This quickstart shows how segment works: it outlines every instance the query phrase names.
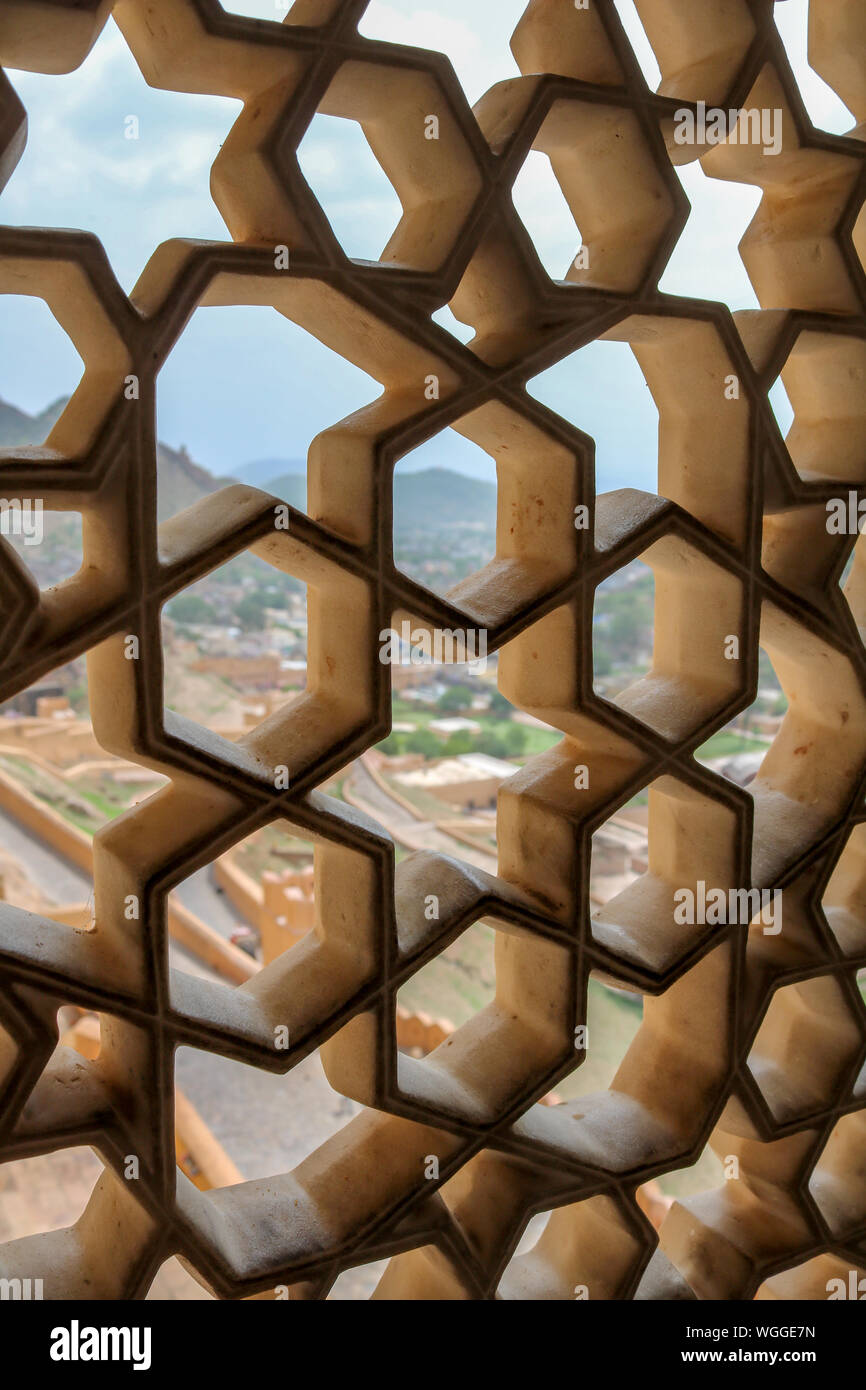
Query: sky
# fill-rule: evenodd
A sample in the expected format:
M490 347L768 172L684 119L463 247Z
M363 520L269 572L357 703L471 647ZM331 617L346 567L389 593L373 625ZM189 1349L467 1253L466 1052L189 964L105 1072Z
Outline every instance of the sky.
M29 136L25 154L0 199L0 223L83 228L99 236L122 287L130 291L156 246L174 235L226 241L228 234L208 191L209 168L240 109L239 101L149 89L112 20L77 72L57 77L6 70L29 115ZM198 310L161 371L158 388L159 437L174 448L185 444L194 458L217 475L228 475L253 459L302 460L314 435L379 395L378 384L271 309L242 307ZM627 486L655 487L657 413L628 345L596 342L529 383L530 392L596 439L598 490ZM507 44L526 0L371 1L360 28L366 36L445 51L472 103L496 82L519 74ZM400 217L396 196L354 122L317 115L300 148L300 165L349 255L377 258ZM733 308L759 307L736 249L760 199L758 189L708 179L695 163L677 169L693 211L660 284L665 292L722 299ZM42 300L4 295L0 333L0 398L34 413L73 389L81 375L81 361ZM533 152L516 182L513 200L550 275L562 277L581 241L545 156ZM786 0L776 5L776 18L813 122L839 134L852 127L852 114L806 63L806 0ZM405 467L445 466L492 479L496 469L484 453L449 430L402 461ZM647 80L656 87L659 73L631 0L615 1ZM223 0L224 10L276 20L286 12L283 0ZM445 309L436 318L464 339L472 334ZM780 387L771 396L784 429L791 415ZM138 117L139 140L125 139L126 117Z

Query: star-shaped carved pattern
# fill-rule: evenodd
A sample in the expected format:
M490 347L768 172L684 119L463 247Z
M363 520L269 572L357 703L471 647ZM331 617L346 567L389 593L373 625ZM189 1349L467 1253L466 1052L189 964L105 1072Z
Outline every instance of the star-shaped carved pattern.
M0 1274L51 1270L49 1297L143 1297L163 1261L176 1254L218 1296L239 1299L287 1285L296 1299L324 1298L342 1270L390 1257L376 1296L390 1298L655 1298L826 1297L826 1279L863 1264L866 1250L866 1015L855 977L866 964L863 791L866 762L866 581L859 547L843 596L839 581L856 539L827 533L826 499L866 486L863 224L865 129L831 137L811 125L765 0L636 0L663 76L658 93L647 87L611 0L531 0L511 42L522 76L496 84L472 109L444 56L359 36L365 0L297 0L282 23L244 19L207 0L7 0L0 18L0 62L54 74L80 66L111 12L149 85L240 98L244 107L212 167L211 189L232 241L160 245L128 298L92 234L0 227L0 292L43 297L82 355L85 376L44 447L0 452L3 495L82 512L85 566L47 594L1 541L0 701L86 652L95 736L106 750L166 775L169 784L94 837L95 924L80 932L0 903L0 1160L90 1143L105 1169L75 1227L0 1245ZM320 436L309 454L309 506L276 527L277 498L231 485L157 524L155 377L198 305L271 305L382 383L382 396ZM396 865L392 839L367 817L318 788L390 730L390 672L378 659L378 635L399 614L428 629L483 628L507 698L564 735L557 747L528 761L500 790L497 876L431 851ZM308 585L311 641L307 693L233 743L163 707L161 606L221 563L248 550ZM203 1193L174 1164L174 1050L183 1044L282 1073L319 1047L330 1083L363 1109L292 1172ZM166 898L175 885L252 832L283 818L316 844L316 930L236 988L169 968ZM497 555L442 598L400 572L393 559L391 477L400 457L452 426L498 463ZM595 494L593 440L527 394L527 381L599 337L630 343L659 411L659 489ZM762 308L733 315L720 302L663 295L656 287L689 214L673 165L692 159L710 176L758 185L762 201L740 249ZM317 112L358 121L404 212L379 262L348 259L300 169L296 152ZM396 990L483 916L496 924L496 999L421 1061L397 1051ZM639 556L655 573L655 649L649 674L611 700L593 689L592 628L596 586ZM643 1022L609 1090L556 1106L538 1102L582 1060L590 973L644 996ZM695 750L755 698L760 644L772 657L789 710L748 791L695 761ZM546 152L575 222L575 264L563 281L546 275L510 191L531 150ZM866 13L860 0L810 0L810 62L866 120ZM642 788L649 788L649 865L637 882L593 914L588 875L593 833ZM679 924L675 891L698 882L783 891L785 927ZM747 142L682 146L674 117L697 104L781 111L781 148L774 158ZM657 1234L635 1197L642 1183L695 1161L709 1142L739 1178L672 1207ZM101 1014L101 1050L89 1061L57 1043L57 1010L68 1003ZM25 112L0 70L0 188L24 147ZM796 415L783 441L766 394L781 374ZM432 319L444 303L475 332L464 346ZM528 1220L551 1213L534 1248L514 1255Z

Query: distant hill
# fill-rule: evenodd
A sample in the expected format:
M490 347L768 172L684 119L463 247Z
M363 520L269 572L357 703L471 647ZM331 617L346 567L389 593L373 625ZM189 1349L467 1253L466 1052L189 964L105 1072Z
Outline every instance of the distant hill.
M285 475L299 475L303 477L305 473L305 459L268 458L251 461L236 467L232 473L232 478L252 486L265 488L273 478Z
M492 483L441 467L409 472L398 471L395 477L395 521L398 531L484 524L492 526L495 515L496 489ZM306 504L305 466L300 459L260 459L239 466L230 477L217 478L193 460L185 449L176 450L160 442L158 446L159 491L159 518L163 520L234 480L263 488L302 510ZM0 448L42 444L65 406L67 398L59 398L38 415L31 415L0 399Z
M68 398L61 397L36 415L31 415L0 399L0 447L5 448L41 445L53 427L65 407Z
M306 508L306 477L304 473L289 472L280 476L267 479L258 484L266 491L295 507L301 510Z
M396 472L394 486L394 505L395 531L400 534L422 529L430 531L469 525L494 529L496 513L496 488L494 484L443 468L432 468L410 473ZM306 503L306 478L293 471L270 479L261 486L291 505L303 509Z
M185 450L177 451L159 442L157 448L158 492L158 518L160 523L190 506L202 497L236 480L227 478L216 479L204 468L194 462Z
M462 525L476 526L480 523L491 529L495 526L497 489L496 484L447 469L438 467L412 472L396 472L394 484L395 530L432 528L441 529Z
M159 442L157 454L159 490L158 509L160 521L164 520L232 480L226 479L217 480L205 469L194 462L185 450L177 451ZM66 405L68 398L61 397L37 415L31 415L0 399L0 447L5 448L40 445L44 442Z

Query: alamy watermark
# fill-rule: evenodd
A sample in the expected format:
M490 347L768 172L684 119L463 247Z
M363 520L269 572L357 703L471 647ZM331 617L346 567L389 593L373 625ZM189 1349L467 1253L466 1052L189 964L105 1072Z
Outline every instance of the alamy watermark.
M866 498L860 499L856 490L849 490L847 497L830 498L826 502L827 517L826 522L826 529L829 535L856 535L866 530Z
M485 629L413 629L410 621L404 620L399 630L391 628L381 630L379 634L380 647L379 658L383 665L417 666L435 664L475 663L480 671L485 671L487 662L487 634Z
M27 1278L14 1277L12 1278L0 1278L0 1301L40 1301L44 1299L43 1278Z
M83 1362L131 1362L134 1371L150 1370L152 1331L150 1327L81 1326L77 1319L72 1319L69 1326L58 1326L52 1329L49 1354L52 1361Z
M856 1269L849 1269L847 1281L840 1277L835 1277L828 1280L825 1286L827 1293L828 1301L841 1300L862 1301L866 1300L866 1278L862 1277Z
M744 108L727 110L709 106L703 101L697 101L695 110L681 107L674 114L674 143L680 145L715 145L725 142L731 145L761 145L765 155L776 156L782 151L782 108Z
M782 890L708 888L704 880L697 880L696 889L682 888L674 891L674 920L679 924L721 925L728 924L748 925L754 921L761 921L764 935L778 935L782 929Z
M43 504L42 499L9 500L0 498L0 535L22 537L25 545L31 546L41 544L44 535L43 520Z

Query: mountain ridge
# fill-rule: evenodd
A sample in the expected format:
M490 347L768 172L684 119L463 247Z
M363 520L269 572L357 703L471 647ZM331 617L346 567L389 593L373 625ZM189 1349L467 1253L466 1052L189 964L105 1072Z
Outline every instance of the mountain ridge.
M445 468L435 467L410 472L396 471L394 479L394 529L400 532L422 530L429 531L460 526L493 528L495 522L496 484ZM306 508L306 474L302 462L292 459L259 459L239 466L232 475L217 477L193 458L185 447L177 449L157 441L158 494L158 515L161 522L215 491L238 481L262 488L301 510ZM69 399L61 397L37 414L30 414L0 398L0 449L42 445ZM282 473L264 476L271 464L286 468Z
M394 476L394 517L395 531L431 530L463 526L495 528L496 484L445 468L432 467L411 472L396 472ZM267 480L263 489L303 511L306 505L306 476L292 472Z

